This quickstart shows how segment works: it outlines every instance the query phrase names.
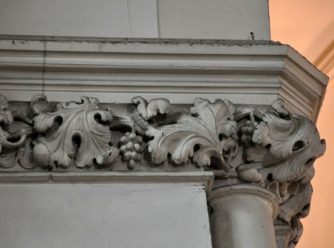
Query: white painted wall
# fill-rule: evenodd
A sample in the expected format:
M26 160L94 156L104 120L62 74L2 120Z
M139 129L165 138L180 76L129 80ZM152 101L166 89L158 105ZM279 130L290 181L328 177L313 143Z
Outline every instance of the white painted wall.
M119 37L171 38L227 39L251 39L250 32L253 32L257 40L270 39L268 8L267 0L145 0L17 0L0 0L0 34L22 35L59 36Z
M173 248L177 247L188 248L210 248L211 244L205 192L202 185L197 184L149 183L127 184L123 183L105 184L63 184L0 184L0 246L6 248L38 248L42 247L53 248L89 248L93 247L106 248Z
M157 37L157 27L156 4L155 0L93 0L95 1L87 0L0 0L0 34L29 35L68 36L121 37Z
M268 7L267 0L159 0L159 11L160 33L162 38L186 38L209 39L251 39L250 32L253 32L256 40L270 40L270 33Z

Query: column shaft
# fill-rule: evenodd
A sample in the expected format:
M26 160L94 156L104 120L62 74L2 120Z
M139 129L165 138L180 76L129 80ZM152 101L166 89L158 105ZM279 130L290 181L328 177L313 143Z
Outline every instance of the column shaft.
M213 190L210 197L210 204L212 208L212 213L210 217L213 243L213 248L275 248L276 244L273 220L277 213L277 205L274 200L274 195L268 191L257 186L249 185L235 185L220 188Z

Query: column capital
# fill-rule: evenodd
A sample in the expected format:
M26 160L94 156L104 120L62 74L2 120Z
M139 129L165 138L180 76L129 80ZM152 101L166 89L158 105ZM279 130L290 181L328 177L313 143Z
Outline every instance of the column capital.
M242 197L247 196L252 197L256 197L263 200L272 205L272 218L273 220L277 217L279 209L278 203L275 194L274 194L268 190L258 185L241 183L239 184L229 185L225 186L221 185L218 187L213 187L212 190L209 195L208 200L211 204L215 201L219 201L222 198L240 196Z
M232 192L252 190L256 187L275 196L279 209L275 221L277 230L283 230L286 236L279 239L292 247L298 240L301 234L300 218L307 215L310 204L312 188L310 183L314 173L313 162L324 153L325 145L314 124L321 104L327 81L325 76L290 47L269 41L182 40L126 39L90 39L58 37L7 37L0 37L0 69L2 73L0 80L1 93L6 96L0 96L0 182L14 181L24 174L31 178L49 178L50 174L105 172L110 171L126 173L133 172L161 172L180 173L196 171L212 171L215 175L214 189L211 196L228 189ZM79 95L87 95L79 100Z
M221 185L213 188L209 197L210 214L212 238L214 248L227 248L231 247L246 248L265 248L269 247L276 248L275 232L273 222L276 218L278 213L278 203L275 195L268 190L258 185L246 184L235 184L233 185Z
M97 98L82 97L81 102L67 102L63 103L49 102L44 95L39 94L33 97L29 103L19 102L8 102L4 96L0 96L0 115L1 119L0 138L1 155L0 160L0 172L14 172L27 171L31 172L50 171L57 172L93 170L102 171L171 171L175 172L186 171L209 170L214 172L216 178L215 187L223 187L212 192L212 199L223 194L258 194L272 201L273 193L279 206L277 222L287 224L296 235L291 237L291 242L298 242L301 226L299 219L308 213L312 190L310 182L314 174L313 162L325 152L325 145L312 121L302 116L292 114L284 108L283 101L277 100L270 106L235 105L228 100L217 99L214 103L202 98L196 98L192 106L184 105L172 105L168 99L159 98L148 101L140 96L132 98L131 104L100 104Z

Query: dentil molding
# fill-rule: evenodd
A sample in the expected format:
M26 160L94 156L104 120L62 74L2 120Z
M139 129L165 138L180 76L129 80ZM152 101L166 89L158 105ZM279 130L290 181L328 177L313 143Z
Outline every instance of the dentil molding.
M325 152L325 143L320 137L315 125L306 117L292 114L284 108L282 100L277 100L270 107L243 105L235 105L231 101L219 99L212 102L202 98L196 98L191 106L185 105L172 105L168 99L159 98L148 101L139 96L132 98L130 104L101 104L97 98L84 97L78 102L49 102L44 95L40 94L33 97L30 102L8 102L5 96L0 96L0 173L44 172L107 171L181 171L197 171L206 170L215 172L216 182L230 180L242 183L256 184L274 193L280 206L276 223L289 225L291 232L289 241L292 245L297 242L301 233L301 225L299 219L307 215L311 199L312 189L310 182L314 174L313 162Z

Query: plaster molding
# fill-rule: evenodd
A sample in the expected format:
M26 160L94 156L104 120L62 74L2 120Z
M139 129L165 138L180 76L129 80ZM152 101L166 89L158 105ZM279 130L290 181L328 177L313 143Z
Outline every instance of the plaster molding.
M292 247L297 243L302 231L300 218L307 215L312 192L311 181L314 172L313 163L324 152L325 146L314 125L322 102L328 78L289 46L269 41L180 40L174 39L116 39L51 37L0 36L0 90L2 95L0 99L0 183L120 182L139 182L143 181L192 183L198 180L207 181L207 172L215 178L212 192L221 187L255 186L274 195L279 208L275 223L278 247ZM206 186L210 195L212 180ZM83 95L82 102L73 102Z
M275 195L266 189L256 185L239 183L234 185L214 186L208 198L210 209L210 216L213 247L217 248L230 247L255 247L259 248L276 247L275 232L273 222L276 219L278 211L278 204Z
M176 172L133 172L129 171L125 172L107 171L87 171L82 173L72 172L63 173L59 172L14 172L0 173L0 185L2 184L41 183L109 183L171 183L194 184L199 184L205 187L206 192L210 192L212 187L214 176L213 172L209 171L191 171L174 173Z
M279 209L278 207L277 200L276 196L272 193L265 189L256 185L239 183L241 184L239 184L220 187L214 187L209 197L210 202L215 200L216 199L220 199L225 197L236 196L252 196L269 201L272 206L273 211L272 212L272 219L275 219L277 217Z
M44 93L52 101L69 101L75 97L86 95L90 97L98 97L101 102L111 102L126 103L126 99L140 95L147 99L162 98L168 95L173 103L188 104L196 97L206 98L212 101L217 98L226 98L237 104L266 104L280 98L284 99L286 106L291 112L305 115L311 119L316 120L326 86L328 78L289 46L269 41L227 41L215 40L141 39L105 39L57 37L0 36L0 90L10 100L29 101L33 94ZM246 93L247 97L239 97ZM94 92L91 91L94 84Z

